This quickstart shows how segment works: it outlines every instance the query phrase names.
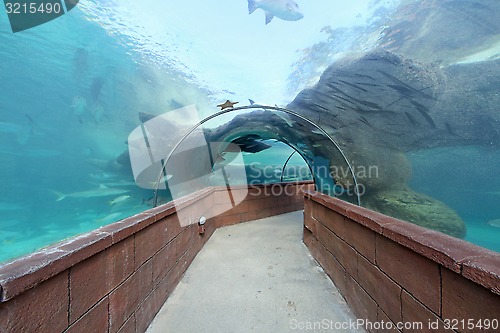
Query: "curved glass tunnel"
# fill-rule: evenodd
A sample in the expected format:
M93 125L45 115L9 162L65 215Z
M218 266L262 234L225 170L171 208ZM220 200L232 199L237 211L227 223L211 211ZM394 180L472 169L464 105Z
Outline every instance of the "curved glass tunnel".
M0 172L2 176L0 204L0 262L32 252L45 246L142 212L154 206L154 190L149 186L170 176L152 168L153 180L138 176L144 187L137 187L130 164L128 137L137 126L168 111L196 104L197 118L188 120L188 112L176 121L184 122L183 132L177 127L179 141L196 124L219 111L214 106L228 99L241 105L251 97L261 104L276 105L294 111L319 125L340 145L354 169L364 207L458 237L495 251L500 251L500 181L496 176L500 158L499 73L500 2L496 0L442 1L360 0L348 5L339 0L296 1L305 15L299 21L286 21L276 18L266 25L261 9L249 16L247 1L198 2L194 8L191 2L165 1L81 1L63 16L27 30L13 34L7 13L0 9L0 115ZM334 178L316 177L318 187L344 186L345 165L335 148L327 155L318 153L321 136L311 132L303 139L265 134L254 140L272 147L256 153L241 152L241 159L228 151L216 161L233 165L244 162L247 177L254 181L279 181L280 168L292 151L299 167L291 167L288 180L304 179L312 162L321 167L329 162ZM250 132L226 139L252 150ZM221 185L225 181L218 168L207 182ZM158 203L168 200L171 195L166 189L158 189ZM223 116L205 124L208 129L224 125ZM148 149L144 150L143 169L151 160ZM240 182L235 169L229 172L230 181ZM271 165L266 175L254 164ZM374 177L364 177L362 171L373 167ZM238 118L227 113L227 121L238 122ZM282 127L292 131L297 125ZM136 137L143 137L142 128ZM179 184L178 195L184 191Z
M142 188L154 190L154 205L179 198L212 185L221 185L230 188L237 185L267 184L284 180L297 181L314 178L317 190L356 204L361 203L355 176L347 159L333 139L319 127L305 118L289 110L269 106L251 105L219 112L196 123L198 113L195 106L186 107L166 113L157 117L143 117L145 121L130 134L128 141L131 163L136 183ZM301 165L288 164L294 151L306 162ZM274 154L267 157L264 154L266 150L274 150ZM276 153L281 150L281 156ZM303 170L306 164L308 170Z

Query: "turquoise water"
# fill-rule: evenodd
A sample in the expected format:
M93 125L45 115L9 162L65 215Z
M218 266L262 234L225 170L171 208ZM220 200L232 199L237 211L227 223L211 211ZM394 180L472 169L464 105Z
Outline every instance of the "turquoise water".
M246 105L249 98L264 104L285 106L303 89L314 84L327 66L351 52L358 54L378 47L392 21L400 17L395 14L404 1L340 1L299 2L305 18L291 22L276 18L266 26L261 9L248 16L246 0L197 3L196 11L190 3L144 1L89 1L80 2L74 10L53 21L19 33L12 34L6 13L0 8L0 176L0 262L28 253L55 242L138 213L151 207L153 191L136 187L127 154L127 137L141 123L138 112L159 115L182 106L196 104L201 119L218 111L216 105L230 99ZM413 165L412 187L442 201L457 212L467 224L466 240L500 252L500 229L487 223L500 217L498 165L500 161L498 149L456 147L449 149L407 153ZM261 163L272 168L272 175L258 180L262 182L279 182L282 165L291 152L287 146L273 143L273 147L258 154L244 156L249 175L251 163ZM453 50L453 62L495 59L495 52L475 47L472 59L469 53L459 54L456 47L450 46ZM287 174L288 180L309 179L310 175L302 159L296 155L288 166L298 172ZM486 42L498 48L498 29L489 27ZM500 123L489 121L498 129ZM162 201L170 199L166 192Z
M441 148L409 154L413 169L412 188L432 196L453 208L466 223L467 229L466 240L484 247L500 252L500 228L487 223L500 217L500 180L497 176L500 159L500 152L476 147L458 147L456 148Z
M117 157L127 149L125 142L128 134L136 125L137 109L148 108L151 102L145 102L134 86L141 78L141 72L133 58L96 24L83 18L82 12L76 11L53 22L19 34L12 34L3 12L0 17L1 62L0 66L2 99L0 105L1 118L0 169L2 176L0 252L0 261L30 252L43 246L134 214L148 208L143 202L149 194L137 189L128 169L115 162ZM89 195L86 199L69 197L57 202L56 192L69 193L93 190L106 183L110 187L122 189L130 196L125 202L110 204L119 194L101 197ZM159 88L152 85L150 91Z

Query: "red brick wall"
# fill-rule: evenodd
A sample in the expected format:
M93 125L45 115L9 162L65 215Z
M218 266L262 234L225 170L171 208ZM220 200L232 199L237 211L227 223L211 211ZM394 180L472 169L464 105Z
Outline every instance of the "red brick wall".
M176 201L176 206L170 203L49 247L38 252L0 266L0 332L35 332L39 333L76 332L144 332L169 295L173 290L192 261L216 228L237 223L302 209L303 205L303 189L312 189L312 183L280 184L248 187L239 187L236 191L248 191L246 198L236 207L220 207L223 188L210 188ZM217 212L225 210L222 214L207 220L205 234L200 236L196 225L181 227L176 213L181 209L187 211L194 222L202 215L210 216Z
M367 320L375 324L390 320L394 326L398 323L410 325L417 322L422 323L422 330L402 329L399 332L498 332L500 329L469 329L468 325L478 325L486 320L500 320L500 254L479 247L461 240L402 221L314 192L307 192L305 202L304 242L314 257L337 286L358 318ZM439 324L439 330L432 330L428 322ZM445 324L455 325L456 330L446 329ZM399 331L385 328L383 331Z

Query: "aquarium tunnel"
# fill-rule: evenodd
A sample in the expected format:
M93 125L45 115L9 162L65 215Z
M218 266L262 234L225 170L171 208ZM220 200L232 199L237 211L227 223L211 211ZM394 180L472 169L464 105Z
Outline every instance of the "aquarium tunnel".
M273 227L296 227L294 239L316 262L300 271L325 272L340 290L339 300L348 304L357 315L398 322L429 318L440 321L467 318L498 320L500 257L500 0L223 0L217 1L5 0L0 7L0 332L143 332L213 235L225 235L224 242L238 237L224 228L278 221ZM285 232L245 232L253 241L270 236L251 248L290 254L272 241L286 241ZM273 277L281 261L263 266L263 281ZM297 314L295 300L288 298L278 307ZM258 287L248 299L263 300L269 288ZM237 254L237 246L211 256L218 259ZM246 251L237 258L250 258L252 251Z
M153 206L157 205L161 190L174 200L209 186L222 186L263 184L286 180L301 181L313 178L318 191L360 204L360 197L352 167L336 142L323 130L309 120L289 110L270 106L251 105L221 111L193 125L184 121L180 125L178 119L187 119L196 120L196 107L192 106L174 110L157 117L143 117L146 121L130 134L128 141L130 158L135 181L139 187L154 190ZM258 153L274 147L279 143L284 144L294 150L283 162L278 159L261 159L248 165L242 154L252 154L258 159ZM286 169L295 152L299 154L306 166L292 164ZM331 164L335 170L345 170L346 174L334 174L331 170Z
M85 1L44 2L35 13L15 14L26 7L8 0L0 10L0 171L2 181L0 201L0 262L5 263L56 243L123 220L211 186L232 186L313 181L317 191L392 217L458 238L496 252L500 251L500 179L497 175L500 158L499 76L500 66L500 4L497 0L357 1L267 1L271 3L295 3L290 7L265 7L264 2L243 0L193 4L168 1Z

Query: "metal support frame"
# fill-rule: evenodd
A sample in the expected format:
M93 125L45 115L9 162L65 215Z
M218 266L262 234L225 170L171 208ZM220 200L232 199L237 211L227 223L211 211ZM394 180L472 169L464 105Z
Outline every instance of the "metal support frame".
M351 173L354 181L355 189L354 191L357 197L357 202L360 207L361 205L360 196L358 190L358 185L354 171L346 156L336 141L324 130L321 127L305 117L293 111L275 106L270 106L253 104L251 105L238 107L220 111L203 119L191 128L179 141L170 152L166 158L162 160L162 168L154 187L154 197L153 204L156 208L158 199L158 189L160 181L164 175L166 165L176 149L181 145L183 141L199 127L210 120L215 118L221 115L242 110L255 109L273 110L283 112L296 117L308 123L314 127L331 141L341 154ZM312 174L314 178L314 173L312 173Z

